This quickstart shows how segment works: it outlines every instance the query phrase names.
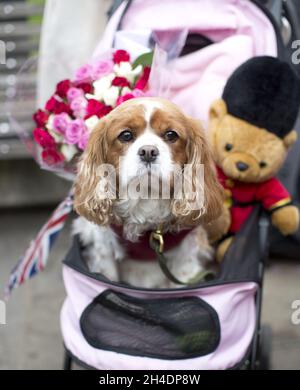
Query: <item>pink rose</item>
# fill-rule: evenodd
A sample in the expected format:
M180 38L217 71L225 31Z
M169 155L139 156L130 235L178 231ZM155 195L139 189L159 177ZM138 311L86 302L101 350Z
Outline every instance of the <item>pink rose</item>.
M35 128L33 131L33 136L37 144L38 144L44 148L51 148L55 147L55 141L53 137L45 130L40 128Z
M130 60L130 55L127 51L123 50L118 50L114 52L113 57L113 61L115 64L119 64L121 62L129 62Z
M72 82L70 80L66 79L67 80L63 80L57 84L56 88L56 92L55 93L59 96L63 98L65 98L68 90L72 87Z
M92 76L93 80L97 80L106 75L107 75L113 71L113 67L114 65L113 61L109 60L101 60L103 61L95 62L92 66Z
M75 74L75 81L78 82L86 82L91 80L92 78L92 69L93 71L92 65L88 64L85 64L78 69Z
M119 97L117 100L116 105L117 106L128 100L135 98L135 97L132 93L128 93L124 95Z
M84 150L85 150L89 137L89 133L86 131L82 136L78 142L77 144L79 148L79 149Z
M84 117L86 113L86 109L88 102L85 98L84 96L79 96L73 100L70 105L71 108L74 114L77 118L82 118Z
M135 98L144 97L149 97L153 96L150 91L145 92L139 89L134 89L133 88L132 93Z
M105 105L105 104L98 101L94 99L89 99L88 102L88 104L86 108L86 114L85 119L87 119L94 115L98 116L100 118L108 114L112 109L112 107L110 106Z
M86 125L82 119L77 119L75 120L70 122L67 127L65 134L65 139L68 144L73 144L73 145L78 143L82 137L87 131Z
M67 99L70 104L74 99L75 99L84 95L84 91L81 89L75 87L71 87L67 92Z
M52 123L53 129L59 133L64 134L66 130L68 124L71 120L71 119L68 114L64 113L60 113L62 114L55 115L53 118L53 122Z
M42 151L42 158L45 163L50 166L51 166L55 165L64 161L64 156L60 153L54 148L48 148Z
M44 127L46 124L48 120L49 116L49 114L44 111L39 109L39 111L38 109L34 115L33 114L33 119L38 127Z

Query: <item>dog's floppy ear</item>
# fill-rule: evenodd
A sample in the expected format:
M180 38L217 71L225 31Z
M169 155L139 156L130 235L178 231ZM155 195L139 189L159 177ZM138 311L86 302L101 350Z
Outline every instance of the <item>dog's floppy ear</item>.
M204 196L203 203L203 207L194 209L194 195L188 193L184 190L183 196L181 200L174 200L173 205L173 213L180 219L179 223L186 225L191 225L199 224L199 219L207 223L217 218L221 215L224 195L223 190L217 179L215 165L213 161L212 154L207 141L203 130L199 122L191 118L188 118L189 134L189 141L187 145L187 154L188 158L187 165L192 186L189 186L194 194L196 193L199 198ZM199 167L202 163L203 182L203 189L198 180Z
M106 140L107 122L106 118L102 118L94 129L91 134L86 148L78 164L78 172L74 186L74 207L77 213L90 221L100 225L108 224L112 216L112 212L111 212L113 200L106 196L107 192L102 192L99 185L100 179L98 170L105 163L107 154L107 144Z

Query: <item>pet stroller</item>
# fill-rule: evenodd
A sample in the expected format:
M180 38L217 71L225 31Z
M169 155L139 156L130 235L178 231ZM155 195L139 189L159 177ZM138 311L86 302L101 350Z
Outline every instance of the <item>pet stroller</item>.
M110 282L103 275L90 273L82 257L82 247L76 235L64 261L63 274L67 295L61 314L61 326L65 349L64 369L70 369L72 360L86 367L106 370L119 369L269 369L271 339L270 328L262 326L260 322L264 266L268 245L268 219L257 206L234 240L223 261L219 273L214 280L191 287L163 290L153 290L137 288ZM234 69L247 59L257 55L285 56L285 51L277 18L282 16L277 6L281 1L272 2L274 16L261 2L242 0L188 0L184 2L169 0L163 1L135 0L123 2L116 2L119 6L114 9L102 41L96 51L96 55L114 46L118 48L118 38L124 48L124 33L149 30L167 34L174 29L188 29L186 42L177 61L178 65L174 71L185 75L184 79L177 77L169 92L172 100L192 115L205 121L211 101L220 96L225 82ZM291 38L286 24L285 29L285 41ZM151 33L146 40L149 47L153 42Z

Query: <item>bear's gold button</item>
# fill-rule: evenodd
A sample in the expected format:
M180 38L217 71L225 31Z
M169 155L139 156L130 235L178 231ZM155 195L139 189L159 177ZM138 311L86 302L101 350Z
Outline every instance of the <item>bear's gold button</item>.
M231 179L226 179L225 183L227 187L232 188L234 187L234 181Z
M223 203L225 208L226 208L230 209L233 205L233 203L232 198L228 198L226 199L225 199Z
M231 198L232 196L232 191L229 189L225 189L225 191L224 191L227 198Z

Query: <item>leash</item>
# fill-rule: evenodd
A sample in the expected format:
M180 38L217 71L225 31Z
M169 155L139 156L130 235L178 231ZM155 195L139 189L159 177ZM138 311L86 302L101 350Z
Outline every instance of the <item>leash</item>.
M167 278L176 284L185 285L195 285L201 282L208 281L214 279L215 275L212 271L206 270L202 271L197 274L192 278L187 281L182 281L175 277L172 273L168 267L167 262L168 261L164 253L164 242L162 226L158 226L155 230L151 232L149 239L149 244L151 248L155 251L157 258L159 264L162 271Z

